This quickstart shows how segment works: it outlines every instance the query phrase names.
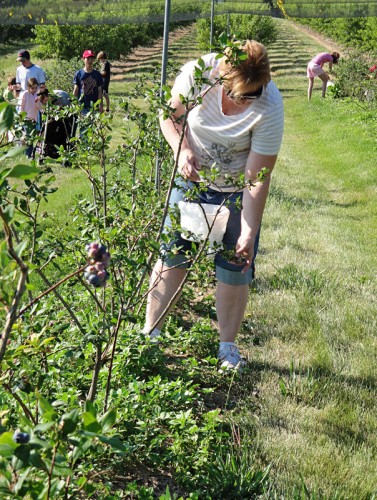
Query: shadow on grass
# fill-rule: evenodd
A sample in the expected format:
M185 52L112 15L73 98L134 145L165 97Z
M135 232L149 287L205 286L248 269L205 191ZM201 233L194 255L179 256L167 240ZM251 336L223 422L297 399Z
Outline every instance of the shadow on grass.
M0 57L5 57L9 56L16 51L18 51L20 46L20 42L10 42L5 45L4 44L0 44ZM15 65L16 65L20 64L16 62L16 55L15 58Z
M326 368L318 367L313 370L313 375L320 379L335 381L340 384L345 384L350 387L361 387L365 389L369 389L376 390L377 384L377 377L371 375L366 377L362 377L347 375L337 374ZM250 364L251 371L259 375L260 379L262 372L270 371L277 374L280 376L290 376L293 370L289 367L284 367L278 366L272 363L266 362L252 361ZM301 368L294 371L297 375L303 372L304 367Z

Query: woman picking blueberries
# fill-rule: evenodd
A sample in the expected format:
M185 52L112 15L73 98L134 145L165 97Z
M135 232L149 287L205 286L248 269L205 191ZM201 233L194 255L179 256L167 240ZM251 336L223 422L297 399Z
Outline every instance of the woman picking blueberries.
M322 98L324 98L326 93L327 85L328 81L330 80L330 76L323 70L323 64L328 63L330 72L332 69L332 65L337 64L340 56L336 51L331 54L325 52L316 55L308 64L307 69L307 77L309 78L308 93L308 100L311 99L314 82L314 77L319 77L322 81Z
M161 129L176 158L179 150L178 167L179 175L169 201L171 208L175 207L194 186L197 190L197 202L220 205L225 199L230 215L223 241L226 253L218 252L215 257L217 285L216 296L216 306L220 337L219 360L222 368L240 369L245 363L235 342L247 306L249 285L254 276L254 263L258 247L260 227L270 183L270 178L281 144L283 132L283 106L281 94L271 79L269 60L265 47L256 41L247 41L240 49L247 57L233 64L227 55L218 60L215 53L201 57L208 69L204 74L213 83L220 80L221 85L203 85L200 89L195 87L194 74L197 61L192 61L184 65L174 84L169 105L175 110L168 119L160 119ZM159 336L169 305L185 277L189 264L186 253L191 247L191 243L178 235L176 239L163 247L162 258L155 264L151 278L144 332L154 338ZM218 173L217 178L204 189L200 183L202 172L208 172L215 163ZM180 94L190 99L202 95L202 101L187 112L180 98ZM179 147L184 115L188 118L180 151ZM239 180L242 175L255 186L249 184L240 191ZM264 169L268 170L265 181L259 182L258 173ZM165 223L167 231L172 225L168 216ZM179 248L178 253L168 251L174 247Z

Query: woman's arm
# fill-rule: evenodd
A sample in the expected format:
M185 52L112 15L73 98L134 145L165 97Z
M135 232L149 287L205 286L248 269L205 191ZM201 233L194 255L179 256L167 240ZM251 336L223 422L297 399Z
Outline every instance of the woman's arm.
M254 254L254 242L260 226L269 189L271 174L277 159L277 155L263 155L251 151L249 155L245 169L245 179L252 181L255 186L244 188L243 197L243 206L241 220L241 233L236 246L236 255L245 257L246 263L243 273L250 267ZM256 180L259 172L264 168L268 168L268 174L263 182Z
M169 105L174 110L168 119L164 119L162 114L160 118L160 125L162 133L173 151L175 160L176 160L179 152L178 165L178 171L187 179L194 181L199 181L200 177L197 171L201 168L197 161L185 135L183 138L181 144L181 139L183 131L183 125L187 117L187 110L180 100L179 95L172 95ZM181 145L180 152L179 149L180 143Z

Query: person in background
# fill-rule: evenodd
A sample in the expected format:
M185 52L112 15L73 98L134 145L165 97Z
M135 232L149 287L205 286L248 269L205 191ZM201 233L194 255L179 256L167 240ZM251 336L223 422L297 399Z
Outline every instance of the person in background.
M26 49L21 49L18 53L17 61L21 63L16 72L16 82L20 87L21 91L27 90L27 83L30 78L35 78L38 83L38 90L45 88L46 77L45 73L42 68L37 65L32 63L30 59L30 54Z
M4 100L9 102L16 98L15 92L16 88L16 78L14 77L9 77L7 81L7 87L4 91L3 94L3 98Z
M102 93L106 103L106 107L105 112L109 112L110 105L109 94L109 87L111 72L111 65L108 60L107 54L101 50L97 55L97 59L101 65L100 73L103 78L103 86Z
M92 67L95 60L95 53L91 50L85 50L82 56L84 63L84 68L79 70L75 73L73 82L74 84L73 92L74 96L78 98L79 101L83 106L82 114L87 114L96 102L100 100L100 111L102 111L102 97L103 79L100 73Z
M32 158L33 154L33 144L31 138L33 131L40 130L40 112L43 107L48 101L48 89L44 88L38 92L38 83L36 78L31 77L27 83L27 90L22 94L21 99L20 111L26 113L24 129L25 135L25 140L27 147L25 153L28 158Z
M179 201L184 200L187 192L195 186L198 190L196 202L220 205L225 202L231 212L223 240L225 251L216 253L215 258L217 285L216 296L216 306L220 337L218 357L221 369L241 369L245 363L235 342L248 302L249 285L253 279L261 222L269 189L270 179L282 141L284 118L282 97L276 86L271 80L270 66L266 49L261 43L249 40L240 48L246 58L237 64L230 63L226 56L217 59L215 52L201 57L208 69L203 75L214 85L205 84L200 89L195 86L195 75L199 66L197 60L184 65L173 86L169 103L174 113L167 119L160 118L161 129L178 162L179 175L175 180L176 185L170 197L170 207L176 209ZM191 242L183 239L179 233L161 247L161 259L157 261L152 272L147 303L146 319L143 333L157 340L173 299L186 275L190 262L185 252L192 250ZM212 179L208 187L198 183L201 179L201 171L210 172L214 163L218 171L216 179ZM188 111L181 101L181 96L191 99L201 96L201 101ZM242 175L255 186L241 188L237 184ZM263 169L268 169L264 182L258 181L258 174ZM165 233L172 229L169 216L165 222ZM187 125L182 139L183 116L187 116ZM213 84L222 80L222 84Z
M308 93L308 100L311 99L314 82L314 77L319 77L322 81L322 98L324 98L326 94L327 84L331 77L323 70L324 63L328 63L330 72L332 69L332 65L337 64L340 56L336 51L331 54L324 52L318 54L308 63L307 70L307 77L309 78Z

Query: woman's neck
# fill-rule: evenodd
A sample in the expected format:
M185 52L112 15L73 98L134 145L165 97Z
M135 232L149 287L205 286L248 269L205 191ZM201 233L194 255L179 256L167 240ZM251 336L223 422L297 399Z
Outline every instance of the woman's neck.
M250 103L250 101L246 101L246 103L242 104L237 104L231 99L227 96L225 92L224 87L222 87L222 96L221 101L222 111L224 115L228 115L229 116L233 115L242 114L249 107Z

